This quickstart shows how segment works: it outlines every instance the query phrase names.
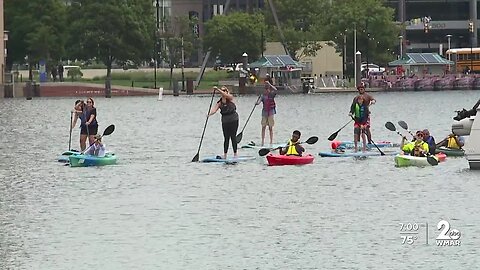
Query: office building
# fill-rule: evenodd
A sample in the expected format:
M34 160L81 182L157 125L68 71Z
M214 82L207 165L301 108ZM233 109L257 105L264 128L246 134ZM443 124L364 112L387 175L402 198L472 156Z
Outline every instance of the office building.
M478 17L478 0L386 0L386 4L396 10L396 20L400 25L404 22L405 28L399 37L399 44L398 49L404 53L411 52L438 52L443 55L448 48L471 47L469 46L477 47L477 29L479 24ZM471 21L473 29L469 30L469 24ZM400 44L403 44L402 50L400 50Z

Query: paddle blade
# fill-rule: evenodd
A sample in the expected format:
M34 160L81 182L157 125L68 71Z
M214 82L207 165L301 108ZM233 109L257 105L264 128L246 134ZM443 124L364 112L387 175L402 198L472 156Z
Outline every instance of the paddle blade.
M241 142L239 141L241 141L243 136L243 132L239 133L236 137L236 140L237 144Z
M259 156L264 156L268 154L271 150L270 148L263 148L259 150L259 153L258 151Z
M314 136L310 137L309 139L307 139L306 143L309 144L314 144L318 141L318 137Z
M113 125L108 126L104 131L102 136L106 136L111 134L113 133L115 129L115 125L111 124Z
M385 125L386 128L391 131L396 131L396 129L395 125L391 122L386 122Z
M428 155L430 156L427 156L427 161L430 165L434 166L438 165L438 160L434 157L432 155Z
M198 153L193 157L192 162L198 162L199 160L199 153Z
M338 130L338 131L330 135L328 138L329 141L333 141L337 136L340 130Z
M402 121L398 121L398 123L403 129L408 130L408 126L406 122Z

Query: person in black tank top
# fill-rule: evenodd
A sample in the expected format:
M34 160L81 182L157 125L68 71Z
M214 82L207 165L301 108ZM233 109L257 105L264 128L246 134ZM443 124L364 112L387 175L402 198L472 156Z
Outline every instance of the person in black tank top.
M232 146L234 154L234 157L237 157L237 147L236 134L238 129L239 121L239 117L236 111L236 106L233 100L233 95L231 95L227 87L224 86L220 89L214 86L214 91L218 92L221 96L221 97L209 113L209 116L215 114L219 109L222 116L221 119L224 138L224 154L223 158L226 159L230 141L232 142Z

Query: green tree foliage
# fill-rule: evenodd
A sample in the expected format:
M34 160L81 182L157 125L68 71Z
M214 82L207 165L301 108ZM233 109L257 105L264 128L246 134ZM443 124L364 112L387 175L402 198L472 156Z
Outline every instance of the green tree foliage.
M210 48L212 53L213 57L217 56L223 63L235 63L242 62L242 53L247 53L251 62L258 59L261 54L263 49L261 45L261 30L264 23L264 18L262 14L258 13L254 14L240 13L232 13L225 16L216 16L205 24L206 32L204 39L204 48Z
M24 62L26 57L30 67L41 59L47 60L47 69L58 62L64 55L66 11L64 2L59 0L16 0L14 1L5 1L5 29L9 31L9 40L7 44L8 55L7 64L10 68L13 62Z
M267 4L265 15L268 27L269 39L285 43L290 54L293 58L298 60L304 56L315 56L317 52L321 47L320 41L324 40L323 31L322 18L326 16L328 0L304 0L300 1L296 0L277 0L273 2L279 20L281 31L283 31L286 41L282 41L271 10Z
M70 57L85 60L97 59L103 62L107 68L107 80L106 84L107 96L110 89L111 71L113 63L123 64L130 60L136 63L146 59L151 59L153 54L155 23L155 19L152 6L152 1L148 0L77 0L72 2L69 11L71 22L69 26L70 38L68 44L69 52Z
M353 33L355 28L357 31L357 50L362 53L362 61L366 61L368 56L370 63L374 62L383 65L395 57L390 53L390 48L394 48L397 42L399 29L394 22L394 10L383 5L384 0L336 0L328 9L327 16L323 18L327 39L335 42L338 51L342 51L345 34L347 41L347 62L350 66L349 70L354 70L352 65L354 56L353 49Z
M167 64L168 62L172 72L174 67L182 63L182 46L183 48L184 57L190 56L197 47L197 38L193 31L194 24L198 23L196 19L191 20L186 16L177 16L165 22L166 27L165 32L159 35L161 39L164 42L166 50L160 51L160 56Z

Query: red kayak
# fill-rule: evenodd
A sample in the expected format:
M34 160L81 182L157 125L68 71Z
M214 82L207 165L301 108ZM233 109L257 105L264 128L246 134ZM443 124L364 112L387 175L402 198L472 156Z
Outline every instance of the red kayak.
M266 156L268 163L269 166L291 165L301 165L313 163L314 158L315 157L309 154L304 156L297 156L293 155L287 156L288 155L271 154L271 153Z

